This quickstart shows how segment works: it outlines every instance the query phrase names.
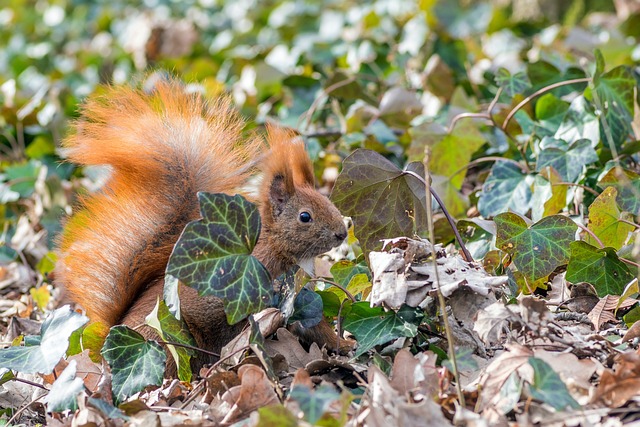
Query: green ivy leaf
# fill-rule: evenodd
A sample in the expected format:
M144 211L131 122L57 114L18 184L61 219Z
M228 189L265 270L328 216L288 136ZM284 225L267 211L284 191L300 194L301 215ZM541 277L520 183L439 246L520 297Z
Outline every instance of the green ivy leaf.
M366 253L381 246L380 240L390 236L413 235L426 228L425 199L425 187L421 181L399 169L391 162L379 154L370 150L358 149L344 160L342 172L339 176L334 187L331 198L340 211L353 219L355 233ZM420 176L425 176L420 163L410 163L407 168Z
M137 332L125 326L113 326L106 339L102 352L104 359L109 363L112 373L112 388L116 402L121 402L133 394L140 391L149 385L161 386L165 369L166 353L156 341L147 341Z
M352 261L346 260L340 260L333 264L330 270L330 272L333 277L334 281L343 286L343 287L347 287L353 277L359 274L366 274L369 279L371 276L371 271L363 260L357 264Z
M594 78L594 87L600 101L605 111L605 118L611 130L614 145L619 149L632 132L631 123L633 122L634 110L634 89L636 86L636 82L628 67L622 66L618 66L598 78Z
M542 170L546 167L551 166L558 172L565 182L576 182L586 166L598 160L598 155L592 147L590 141L584 139L575 142L569 146L567 150L563 150L555 147L548 147L543 149L540 153L537 164L536 169L538 171Z
M303 287L294 300L294 311L288 321L290 324L299 321L304 328L309 328L319 324L323 317L323 302L322 297L315 292Z
M628 238L628 234L635 229L632 225L621 221L622 218L628 221L633 221L633 217L628 213L622 213L619 209L616 202L617 192L616 187L607 187L594 201L589 208L589 220L588 229L592 231L600 240L604 246L612 247L617 251L624 245ZM597 242L591 235L585 234L585 241L590 244L595 246Z
M74 411L78 408L77 399L77 395L85 389L84 383L82 379L76 377L76 360L71 360L68 365L55 381L45 399L48 412L61 412L67 410Z
M251 253L258 239L260 228L260 217L257 207L239 195L233 196L200 192L198 195L202 219L190 222L185 228L172 253L167 268L167 273L173 275L183 283L196 289L200 295L214 296L223 299L228 322L233 325L251 314L259 311L269 306L272 292L271 280L266 269Z
M529 79L525 72L519 72L513 75L505 68L500 68L496 73L495 78L496 84L501 87L502 87L505 93L508 97L512 97L518 94L522 94L531 87Z
M640 215L640 176L634 172L614 167L597 183L602 188L613 187L617 189L618 194L616 198L617 203L624 210L630 212L635 215Z
M66 305L56 310L47 317L41 327L40 335L35 337L34 345L22 347L10 347L0 350L0 368L6 368L15 370L25 374L36 373L49 374L64 355L69 345L69 339L72 333L83 326L89 321L87 317L73 311Z
M587 101L582 94L573 100L563 120L553 137L556 139L572 142L582 139L586 139L590 141L593 148L600 142L600 125L591 103Z
M543 136L553 136L559 127L569 107L568 103L558 98L551 92L540 97L535 104L535 116L538 121L536 125L536 134Z
M478 209L483 217L491 217L510 210L518 213L525 214L531 207L532 192L530 187L533 183L533 177L522 172L522 170L510 162L498 161L493 166L490 174L483 186L478 203Z
M422 315L413 308L406 306L401 307L397 313L391 310L387 311L381 307L370 307L370 302L358 302L351 305L349 309L345 306L343 312L347 312L343 322L343 328L354 334L358 342L358 347L356 353L356 357L364 353L373 347L387 342L400 337L412 337L416 335L417 331L417 326Z
M560 411L567 408L576 409L580 409L580 404L573 399L566 386L561 380L557 373L544 361L531 356L528 361L534 371L533 383L529 385L528 391L532 397L548 404Z
M314 390L310 390L308 387L301 385L295 385L291 391L289 397L298 403L300 409L304 415L304 419L314 426L332 403L340 399L340 394L335 390L333 386L327 385L321 385Z
M529 227L523 218L513 213L504 213L495 217L497 229L496 246L513 256L513 261L517 268L531 281L545 277L555 270L558 266L565 265L569 259L569 244L574 241L577 227L573 221L567 217L558 215L546 217Z
M145 323L155 329L164 341L171 342L192 346L197 346L197 343L189 331L187 326L184 320L178 320L169 310L164 301L159 299L152 312L145 318ZM191 356L195 355L194 351L184 347L171 345L166 345L177 366L178 376L181 381L190 382L192 374L190 364Z
M631 274L627 266L618 257L614 249L609 247L599 249L581 241L571 242L570 248L571 250L571 258L567 267L566 279L572 283L585 282L592 283L599 297L603 297L607 295L621 295L625 287L635 276Z
M315 291L322 298L323 308L323 312L325 316L333 318L338 315L341 305L341 300L336 293L329 291Z

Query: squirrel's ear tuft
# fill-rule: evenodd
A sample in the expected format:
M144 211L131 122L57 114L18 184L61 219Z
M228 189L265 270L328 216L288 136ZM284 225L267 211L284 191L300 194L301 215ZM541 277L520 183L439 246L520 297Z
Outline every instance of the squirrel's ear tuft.
M290 175L295 187L306 186L314 186L314 176L312 164L305 149L302 139L292 131L275 126L267 126L268 134L268 140L271 151L271 157L269 169L273 171L278 170L282 170L286 175Z

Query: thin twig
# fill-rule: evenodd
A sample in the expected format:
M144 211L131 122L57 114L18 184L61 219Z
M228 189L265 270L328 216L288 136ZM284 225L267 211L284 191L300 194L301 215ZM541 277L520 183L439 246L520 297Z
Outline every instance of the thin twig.
M568 80L552 84L548 86L542 88L532 94L528 96L515 106L509 113L505 119L501 127L502 130L505 131L510 121L517 112L521 109L527 104L535 98L547 92L560 87L573 84L584 83L589 83L591 80L591 78L586 77L582 78Z
M522 164L515 160L507 158L495 156L487 156L480 158L476 159L470 162L466 165L460 168L450 175L449 174L449 179L451 179L458 174L470 168L482 163L487 162L492 162L503 161L512 164L517 167L526 174L530 173L530 170L526 164Z
M156 340L161 344L170 345L178 347L181 347L196 351L202 353L214 356L219 358L220 354L213 352L197 347L186 344L161 340Z
M433 192L430 185L430 181L428 165L430 160L431 148L425 145L425 155L423 161L425 169L425 179L422 180L425 186L428 230L431 243L432 259L433 263L437 295L447 338L449 355L453 368L453 374L455 381L456 389L460 405L466 407L464 395L461 387L452 331L448 318L446 307L446 303L440 287L439 277L436 253L434 244L435 240L435 236L433 222L433 211L431 198L430 196Z
M333 281L327 279L319 278L313 278L308 281L311 282L324 282L336 287L345 293L348 298L353 302L356 302L354 295L349 292L346 288L339 284Z
M44 390L49 391L44 385L33 382L32 381L17 377L11 379L14 381L21 382L27 384Z
M581 229L587 233L599 244L600 248L604 248L605 246L601 240L590 230L588 228L581 224L576 222L575 224Z
M593 189L585 185L577 183L563 182L558 182L554 183L551 183L552 186L558 186L562 185L569 186L574 186L579 187L589 192L595 196L597 197L601 194L600 193Z
M469 262L473 262L474 260L470 253L467 249L458 231L454 220L449 213L441 198L437 194L433 188L429 185L428 185L424 178L412 171L406 170L402 173L410 175L420 180L429 190L431 195L434 197L441 208L451 227L456 239L460 246L465 261ZM426 198L428 203L430 203L430 198L428 195ZM428 214L429 219L430 218L431 214Z
M7 426L13 425L13 422L18 419L21 414L33 404L42 398L48 395L46 393L37 397L32 400L27 404L19 409L7 422Z
M488 120L491 121L491 116L487 113L462 113L455 115L450 124L448 132L450 134L452 133L455 126L459 120L466 118L483 118Z

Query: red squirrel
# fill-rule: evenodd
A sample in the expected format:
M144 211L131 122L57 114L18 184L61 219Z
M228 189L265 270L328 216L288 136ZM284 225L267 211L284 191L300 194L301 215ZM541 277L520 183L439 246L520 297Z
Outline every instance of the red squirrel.
M186 224L199 217L197 191L237 194L254 172L251 166L258 158L264 177L257 200L262 222L261 234L253 253L274 278L292 267L341 244L347 233L341 214L327 198L315 190L312 165L302 143L295 141L291 132L275 127L268 128L268 152L259 136L243 138L244 121L226 96L207 101L201 95L186 93L182 85L174 81L161 81L149 93L129 87L110 88L104 95L87 100L63 147L69 160L82 165L110 165L111 175L101 191L81 198L81 209L69 219L59 243L59 259L54 276L65 290L67 298L82 306L91 320L105 324L104 337L112 325L122 324L132 327L142 325L162 294L165 268L174 245ZM194 289L180 286L181 312L199 347L216 353L242 329L243 323L231 326L227 324L221 299L213 297L200 297ZM307 340L335 347L337 337L329 323L323 322L318 326L301 332ZM212 357L199 354L192 365L195 369L212 361ZM155 336L150 327L138 330L148 339Z

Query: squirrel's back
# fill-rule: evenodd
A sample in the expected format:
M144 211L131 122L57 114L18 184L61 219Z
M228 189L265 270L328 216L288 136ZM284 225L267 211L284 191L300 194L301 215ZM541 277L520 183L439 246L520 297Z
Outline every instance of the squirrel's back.
M69 160L84 165L110 165L111 175L101 192L81 199L81 209L71 217L59 242L60 260L56 269L56 280L63 284L69 298L83 306L92 320L101 322L108 327L120 322L137 297L162 276L173 246L187 222L198 217L197 191L203 191L235 194L252 172L250 167L263 149L259 138L243 138L244 123L226 96L207 102L199 94L187 94L180 83L162 81L150 92L124 87L110 89L105 96L88 101L83 107L81 119L75 123L75 133L65 141L64 146Z

